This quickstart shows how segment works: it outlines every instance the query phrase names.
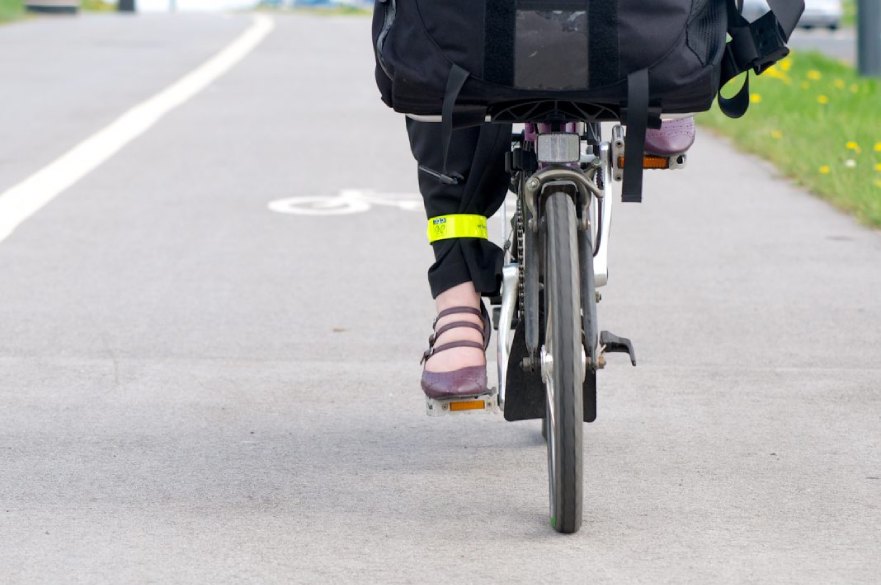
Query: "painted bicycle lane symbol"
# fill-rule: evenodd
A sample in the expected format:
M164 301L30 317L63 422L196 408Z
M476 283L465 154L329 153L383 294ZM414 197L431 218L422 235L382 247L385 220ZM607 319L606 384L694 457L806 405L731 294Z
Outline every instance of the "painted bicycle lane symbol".
M406 211L423 212L423 202L421 196L410 193L378 193L371 189L341 189L337 196L315 195L298 196L271 201L267 205L268 209L274 212L292 215L319 216L336 216L368 212L373 206L390 207ZM516 207L516 201L509 196L506 212L508 219L513 217ZM499 214L500 209L493 217Z
M330 216L354 214L367 212L374 206L380 206L396 208L405 211L422 211L423 203L421 197L410 193L379 193L369 189L343 189L335 196L311 195L299 196L276 200L268 203L268 208L272 211L285 214L315 216Z

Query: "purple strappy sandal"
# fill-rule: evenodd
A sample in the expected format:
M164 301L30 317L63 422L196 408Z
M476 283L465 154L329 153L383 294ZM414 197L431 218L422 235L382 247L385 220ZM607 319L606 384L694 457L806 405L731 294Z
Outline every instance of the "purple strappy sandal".
M434 321L433 329L441 318L455 314L470 314L482 317L482 325L467 321L455 321L435 330L428 340L429 348L424 352L420 363L424 363L437 353L450 349L461 347L471 347L485 351L489 344L491 331L491 324L488 312L481 302L481 309L462 306L449 308L440 312ZM421 386L426 396L433 399L441 399L480 395L488 393L486 366L471 366L448 372L430 372L423 370L421 382ZM454 341L436 346L435 342L444 332L465 326L479 331L483 334L484 344L467 340Z
M686 152L694 143L696 132L693 116L684 118L663 121L660 129L647 129L645 143L645 153L663 156L670 156Z

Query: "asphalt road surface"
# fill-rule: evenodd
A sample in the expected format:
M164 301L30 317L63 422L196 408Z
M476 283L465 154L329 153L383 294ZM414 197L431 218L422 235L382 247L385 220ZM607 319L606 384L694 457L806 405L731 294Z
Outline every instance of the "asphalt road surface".
M857 42L856 31L852 28L846 28L833 31L822 29L815 29L807 30L799 28L794 31L789 44L794 51L816 51L830 57L852 65L856 64L857 56Z
M649 175L644 205L616 206L609 285L599 309L601 327L634 339L641 362L635 369L620 355L600 374L599 419L585 429L585 524L577 536L561 537L547 526L546 452L536 422L511 424L496 416L425 417L417 363L434 314L424 275L431 258L415 196L415 176L401 119L381 106L372 79L368 19L277 16L275 29L248 57L25 221L0 244L0 579L4 584L181 583L646 583L877 584L881 565L881 237L801 190L756 158L736 154L725 142L703 132L684 171ZM0 28L0 195L224 48L253 24L249 16L181 15L40 20ZM301 215L272 211L268 204L295 197L334 196L346 190L348 215ZM365 193L384 204L364 205ZM305 200L275 204L288 210Z

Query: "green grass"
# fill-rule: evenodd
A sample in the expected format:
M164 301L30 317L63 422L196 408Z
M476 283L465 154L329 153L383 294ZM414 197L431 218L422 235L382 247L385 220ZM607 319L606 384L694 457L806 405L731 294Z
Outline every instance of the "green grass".
M22 0L0 0L0 23L13 20L23 15L23 4Z
M115 1L111 2L107 0L81 0L81 8L86 11L105 12L116 11L117 7Z
M699 116L699 123L731 138L737 146L770 161L795 181L838 207L851 213L867 225L881 228L881 80L858 77L852 68L815 53L796 53L758 77L751 76L751 106L745 117L738 120L728 119L716 108Z
M15 20L25 15L23 5L25 0L0 0L0 23ZM116 4L115 0L82 0L81 5L81 9L89 11L100 11L104 12L116 10Z

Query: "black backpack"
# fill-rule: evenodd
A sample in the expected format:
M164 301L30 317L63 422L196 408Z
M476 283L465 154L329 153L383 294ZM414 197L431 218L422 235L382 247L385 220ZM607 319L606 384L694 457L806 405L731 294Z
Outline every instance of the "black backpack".
M622 120L628 128L626 143L627 161L623 189L625 201L640 201L643 146L646 127L659 127L661 113L691 113L709 109L717 94L722 111L738 118L749 106L748 78L736 96L725 100L718 92L731 78L751 69L759 73L789 53L786 44L804 8L804 0L767 0L772 10L751 24L741 16L736 0L376 0L373 22L373 38L377 65L376 78L384 102L398 112L421 115L441 115L447 144L453 128L482 122L488 115L499 122L547 119Z

